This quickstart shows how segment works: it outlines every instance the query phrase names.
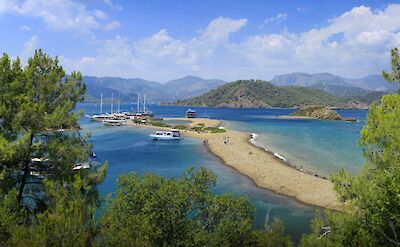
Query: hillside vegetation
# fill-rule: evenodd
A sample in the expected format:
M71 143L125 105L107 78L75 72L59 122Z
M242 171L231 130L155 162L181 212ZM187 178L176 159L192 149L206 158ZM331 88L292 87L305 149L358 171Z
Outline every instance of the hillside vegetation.
M239 80L221 86L206 93L200 96L185 100L180 100L172 104L175 105L206 106L213 107L256 108L279 107L293 107L299 105L337 105L343 103L343 99L323 92L315 89L296 86L286 86L282 87L276 86L269 82L258 80Z

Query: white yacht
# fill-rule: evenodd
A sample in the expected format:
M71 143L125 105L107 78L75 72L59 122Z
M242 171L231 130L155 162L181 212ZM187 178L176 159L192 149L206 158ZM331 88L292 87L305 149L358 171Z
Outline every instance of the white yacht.
M114 126L119 126L124 125L126 124L126 120L124 119L106 119L102 121L104 124Z
M170 130L172 131L157 131L154 133L150 135L153 139L154 140L179 140L180 138L180 134L179 130L175 129Z
M85 162L81 163L77 163L73 165L72 169L73 171L85 169L89 169L90 167L90 163L88 162Z

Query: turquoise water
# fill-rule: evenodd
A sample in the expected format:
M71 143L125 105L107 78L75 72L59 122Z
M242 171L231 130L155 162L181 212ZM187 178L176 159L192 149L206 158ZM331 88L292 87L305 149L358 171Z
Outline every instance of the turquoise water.
M101 161L109 160L109 166L106 179L98 188L103 195L114 191L117 177L132 171L139 173L149 172L168 177L179 176L187 167L192 166L198 167L202 165L215 172L217 176L217 182L216 193L230 193L248 196L256 208L254 228L262 228L264 223L265 215L270 208L272 217L279 217L284 221L287 233L297 242L301 235L310 230L310 221L313 217L316 208L301 203L295 200L263 189L257 188L251 180L226 166L217 158L207 151L200 140L187 138L177 142L152 142L148 136L152 131L147 129L138 129L127 127L108 127L84 118L81 122L83 129L91 132L94 150ZM279 115L286 115L294 110L288 109L252 109L196 108L199 117L223 119L228 127L248 132L254 132L259 134L258 142L266 147L283 155L295 164L302 164L309 169L326 174L336 171L338 167L343 166L354 172L358 171L362 163L361 149L357 145L359 134L365 120L366 111L345 111L340 113L347 117L356 117L361 122L355 123L327 121L301 120L288 120L275 118ZM157 117L184 117L187 109L183 107L150 106ZM84 104L79 106L89 114L98 113L98 105ZM121 105L122 110L130 110L136 106L128 105Z
M260 114L248 117L255 119L252 121L237 121L227 122L227 126L233 129L256 133L260 136L255 141L270 150L280 153L292 163L323 175L329 175L335 172L342 167L353 173L358 172L363 164L362 151L358 144L360 132L365 123L365 119L366 111L360 110L347 110L340 113L345 116L357 118L359 121L355 123L336 121L306 120L302 119L279 119L274 116Z
M270 217L278 217L284 221L287 233L296 241L300 238L301 234L310 230L310 221L314 215L314 207L308 206L290 198L256 187L252 180L238 173L226 166L217 158L208 152L200 140L186 138L180 141L168 142L154 142L148 135L153 131L146 129L137 129L130 127L110 127L84 119L81 124L82 128L91 132L92 136L93 148L101 162L108 161L109 165L105 179L99 186L100 194L105 195L114 191L118 176L132 172L140 174L151 172L161 176L172 177L178 176L189 166L197 167L202 166L212 170L217 176L217 185L215 189L215 193L230 193L248 196L255 207L255 228L263 228L265 215L270 208Z

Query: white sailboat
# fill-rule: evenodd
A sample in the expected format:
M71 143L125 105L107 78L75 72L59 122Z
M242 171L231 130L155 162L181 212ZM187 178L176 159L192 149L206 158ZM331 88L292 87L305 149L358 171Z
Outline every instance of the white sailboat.
M135 116L148 116L152 117L153 115L152 111L148 110L146 107L146 96L144 93L143 98L143 109L141 112L140 105L140 95L138 92L137 109Z
M100 108L100 114L95 114L88 117L94 120L99 120L108 118L108 115L104 114L103 113L103 95L101 92Z

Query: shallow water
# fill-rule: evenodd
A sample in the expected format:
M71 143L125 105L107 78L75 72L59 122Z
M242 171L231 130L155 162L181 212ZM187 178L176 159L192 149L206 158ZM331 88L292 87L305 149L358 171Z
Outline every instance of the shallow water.
M189 166L198 167L202 165L211 170L217 175L216 193L229 193L248 196L255 207L255 228L263 228L266 212L271 208L271 217L279 217L284 221L286 232L297 242L301 235L310 230L310 221L313 217L316 208L304 204L292 199L255 186L252 180L238 173L224 164L207 150L200 140L186 138L180 141L168 142L154 142L147 136L153 131L148 129L137 129L129 127L108 127L83 117L81 124L84 130L92 133L91 139L96 153L101 161L108 160L109 164L106 178L98 188L103 195L114 191L117 177L132 171L140 173L149 172L168 177L178 176ZM303 120L287 120L274 117L288 114L294 110L288 109L256 109L194 108L197 112L198 116L225 120L227 126L235 129L259 134L258 142L272 150L277 151L289 159L292 163L301 164L322 173L328 173L333 172L342 164L354 172L358 170L362 161L361 151L357 144L360 129L364 123L360 122L355 124L342 122ZM150 106L157 117L184 117L187 109L184 107ZM347 117L355 117L364 122L366 111L346 111L341 113ZM85 109L85 114L98 113L98 106L91 104L81 104L81 108ZM132 105L122 105L121 110L129 110Z

